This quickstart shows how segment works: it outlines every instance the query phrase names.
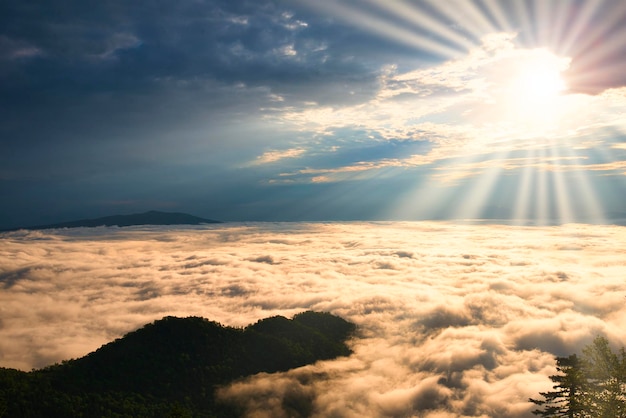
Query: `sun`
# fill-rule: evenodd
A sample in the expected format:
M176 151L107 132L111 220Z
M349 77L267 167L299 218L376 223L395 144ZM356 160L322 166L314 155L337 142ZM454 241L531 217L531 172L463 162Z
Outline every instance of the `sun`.
M544 107L545 104L553 101L566 90L566 84L561 74L562 70L554 61L541 61L537 59L530 59L519 64L518 69L511 79L509 88L510 100L518 103L522 107L535 106Z
M489 74L491 87L489 91L490 103L490 112L487 118L498 124L532 135L545 132L558 127L560 119L567 107L565 98L568 88L562 73L569 67L569 59L558 56L544 49L518 51L493 64Z

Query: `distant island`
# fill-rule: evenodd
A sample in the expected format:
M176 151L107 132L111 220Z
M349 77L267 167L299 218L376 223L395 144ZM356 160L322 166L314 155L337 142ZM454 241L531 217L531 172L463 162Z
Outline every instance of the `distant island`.
M22 229L29 230L37 230L63 228L92 227L105 226L117 226L121 227L145 225L195 225L221 223L220 221L202 218L183 213L173 212L149 211L148 212L126 215L116 215L92 219L85 219L73 221L51 224L14 228L4 230L4 232Z
M105 345L84 357L29 372L0 367L0 416L15 417L228 417L240 416L244 412L236 405L222 404L215 399L215 389L235 380L261 372L270 373L287 370L325 359L331 359L352 354L345 342L355 331L355 325L329 313L308 311L295 315L291 320L281 316L267 318L245 328L233 328L199 317L166 317Z

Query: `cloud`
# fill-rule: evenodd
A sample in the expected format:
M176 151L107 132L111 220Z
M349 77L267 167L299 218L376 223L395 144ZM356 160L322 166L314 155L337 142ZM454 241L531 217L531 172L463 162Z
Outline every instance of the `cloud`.
M390 166L411 166L429 164L439 161L498 152L510 152L521 149L532 150L544 148L546 136L552 140L558 139L575 144L579 141L577 133L593 128L624 126L610 109L624 106L623 98L611 90L595 97L576 94L565 94L558 98L558 102L543 110L544 116L540 117L528 109L521 99L511 92L511 79L520 63L531 65L541 62L545 66L564 71L571 60L541 48L531 49L520 47L514 43L515 35L510 33L494 33L483 37L481 44L473 48L464 56L428 67L401 73L395 66L389 66L382 70L379 77L380 87L376 96L368 101L344 107L322 106L287 110L278 116L305 131L316 131L321 135L327 135L339 129L365 130L367 135L388 140L423 141L431 143L433 147L425 154L408 155L400 159L379 161L371 166L374 170ZM582 108L594 110L580 117ZM348 170L356 166L347 166L339 169Z
M43 51L39 48L28 43L28 42L20 40L12 39L4 35L0 35L0 60L14 60L35 58L42 55Z
M322 362L280 374L261 374L220 389L221 399L243 406L249 416L342 416L397 417L418 414L431 417L531 416L527 398L550 388L549 375L554 373L554 356L577 352L597 335L605 335L617 346L626 345L622 330L626 289L623 279L624 262L620 249L626 248L626 232L623 227L574 224L557 227L524 227L427 222L413 223L237 223L195 227L167 227L105 228L16 232L0 234L0 365L27 370L82 355L150 321L168 315L200 315L232 326L243 326L274 314L289 316L307 309L330 311L359 325L359 334L349 342L355 354L345 358Z
M568 53L573 57L572 66L568 74L571 84L575 90L589 94L600 94L607 90L626 86L626 78L620 69L626 61L626 56L622 48L618 47L619 39L625 35L624 23L626 19L626 8L624 4L611 2L602 2L592 7L589 3L585 8L587 12L577 11L584 16L578 16L578 26L584 28L584 31L577 30L578 40L568 45L569 49ZM565 26L562 30L568 30Z
M286 158L296 158L302 155L307 150L299 148L294 148L292 149L284 150L280 151L276 150L271 151L267 151L260 156L256 159L255 163L260 164L264 164L273 163Z
M614 111L626 105L618 89L609 89L595 96L578 94L573 91L549 98L524 97L525 92L514 81L524 75L520 65L534 71L539 63L550 71L561 72L570 66L571 58L557 55L545 48L529 48L516 45L516 34L501 32L486 35L464 55L427 67L401 72L395 64L383 67L379 74L379 88L376 95L367 100L345 106L321 105L284 108L271 117L304 133L317 135L318 140L330 144L339 137L354 136L356 144L390 141L424 144L419 148L391 159L384 155L323 168L325 158L313 159L305 168L290 172L284 171L269 181L274 184L300 182L324 183L370 178L388 170L398 168L407 171L424 166L435 169L431 179L452 182L482 174L486 164L501 170L520 171L524 169L570 171L591 170L623 175L623 165L618 156L613 161L609 158L612 139L606 136L596 141L594 149L606 149L604 161L597 162L597 153L582 152L589 139L588 133L603 131L623 132L626 127ZM592 156L596 159L588 164L570 164L567 160L584 160ZM510 157L523 152L532 157ZM330 151L324 157L331 158L335 151ZM573 156L571 149L579 151Z
M203 212L220 219L312 219L306 208L325 207L326 191L336 187L338 196L359 187L389 191L405 189L410 181L439 183L440 188L483 177L485 161L503 161L489 168L506 170L506 176L520 178L525 167L541 172L553 153L563 158L581 156L589 159L571 170L596 169L595 178L625 172L613 142L626 132L620 36L625 9L611 1L584 2L566 7L570 14L549 6L492 1L486 11L469 3L450 9L431 2L410 4L373 1L346 4L332 0L234 2L223 0L147 4L114 0L87 8L81 1L69 0L62 9L40 1L27 6L13 0L0 5L0 107L7 110L0 114L0 174L6 193L0 216L7 227L50 222L118 210L119 206L102 202L135 201L127 210L143 212L168 195L166 204ZM520 106L505 81L524 60L545 62L566 70L572 90L545 106L531 100ZM327 209L335 219L375 218L386 197L373 206L361 192L359 200ZM605 201L622 191L611 186L597 187L607 191ZM568 26L560 16L579 19ZM560 48L548 41L563 41Z

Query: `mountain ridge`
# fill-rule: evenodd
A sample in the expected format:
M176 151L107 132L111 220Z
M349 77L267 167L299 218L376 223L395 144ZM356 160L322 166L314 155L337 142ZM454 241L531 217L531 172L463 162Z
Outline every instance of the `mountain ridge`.
M222 404L215 398L215 389L259 372L271 373L288 370L321 360L327 360L352 354L345 341L355 332L355 325L329 313L307 311L296 315L291 320L281 316L266 318L244 328L228 327L201 317L181 318L169 316L148 324L117 339L82 357L29 372L0 368L0 416L45 417L71 416L96 417L112 416L145 417L190 416L199 417L234 417L243 414L237 405Z
M195 225L221 223L221 221L203 218L180 212L165 212L153 210L150 211L125 215L114 215L96 218L88 218L71 221L50 224L46 224L5 229L1 232L6 232L20 230L37 230L67 228L110 226L116 226L121 227L147 225Z

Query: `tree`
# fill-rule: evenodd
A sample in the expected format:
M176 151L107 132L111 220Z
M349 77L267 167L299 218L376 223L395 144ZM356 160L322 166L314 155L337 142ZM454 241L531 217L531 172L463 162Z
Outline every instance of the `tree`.
M623 347L618 355L612 351L606 338L597 336L592 343L584 348L580 358L575 354L565 357L556 357L557 370L560 374L549 376L554 383L553 391L539 393L544 398L539 400L531 398L528 400L542 408L533 411L534 415L553 418L626 418L626 353Z
M554 417L577 418L588 417L585 413L586 407L585 403L586 397L586 383L581 365L581 361L577 355L573 354L568 357L556 357L557 371L563 374L549 376L555 384L553 387L554 391L539 393L545 400L536 400L531 398L530 401L538 405L543 407L543 409L534 410L533 414L545 417Z
M612 351L606 338L602 337L597 337L592 344L583 349L583 367L586 373L589 389L590 411L594 417L603 418L609 418L626 417L626 395L625 378L626 354L622 348L619 356Z

